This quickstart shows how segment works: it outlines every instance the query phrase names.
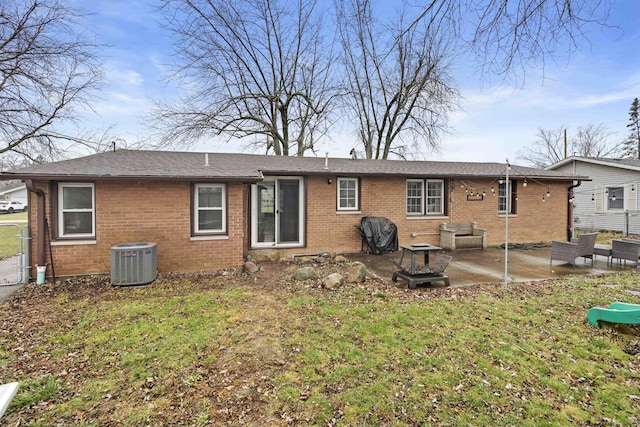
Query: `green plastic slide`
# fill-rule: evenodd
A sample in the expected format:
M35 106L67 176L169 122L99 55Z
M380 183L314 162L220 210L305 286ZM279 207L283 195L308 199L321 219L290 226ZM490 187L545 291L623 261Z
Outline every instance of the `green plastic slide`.
M599 328L599 321L604 321L613 323L628 324L640 324L640 304L635 304L619 302L613 302L608 308L594 307L588 310L587 319L592 325Z

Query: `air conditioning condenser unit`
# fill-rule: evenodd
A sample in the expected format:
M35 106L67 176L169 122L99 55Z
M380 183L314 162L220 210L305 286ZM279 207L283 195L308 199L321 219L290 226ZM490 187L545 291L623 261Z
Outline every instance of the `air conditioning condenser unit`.
M157 275L157 244L149 242L136 242L119 244L111 247L111 282L113 286L141 285L150 283L156 279Z

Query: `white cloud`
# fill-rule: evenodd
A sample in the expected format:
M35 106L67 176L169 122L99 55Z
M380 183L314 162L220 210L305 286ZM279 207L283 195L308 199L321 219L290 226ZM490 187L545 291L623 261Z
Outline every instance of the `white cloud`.
M145 97L133 96L129 94L121 92L109 92L102 95L102 101L96 102L93 106L94 111L106 120L118 122L127 121L143 114L151 107Z
M121 86L140 86L144 83L144 79L143 75L136 71L132 70L112 70L107 73L107 78L112 85Z

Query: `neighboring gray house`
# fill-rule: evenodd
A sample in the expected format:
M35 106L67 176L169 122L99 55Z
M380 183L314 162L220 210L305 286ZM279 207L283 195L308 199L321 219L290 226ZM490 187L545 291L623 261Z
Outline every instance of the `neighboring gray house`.
M0 192L0 200L5 200L18 201L28 206L28 195L27 191L26 186L22 185L22 186L6 190Z
M630 159L571 157L550 166L546 169L571 174L590 177L592 181L582 181L579 186L574 189L574 206L573 210L574 230L604 230L622 232L628 234L640 234L640 216L638 216L638 186L640 182L640 159Z

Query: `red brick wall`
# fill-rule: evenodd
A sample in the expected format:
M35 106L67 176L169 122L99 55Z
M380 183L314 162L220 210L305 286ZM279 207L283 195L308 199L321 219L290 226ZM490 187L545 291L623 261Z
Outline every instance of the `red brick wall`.
M448 181L448 215L429 217L412 217L406 215L406 179L401 177L364 178L360 180L360 211L356 213L338 213L336 209L336 177L332 177L332 184L327 184L327 177L309 177L307 181L307 248L282 250L283 254L317 253L328 251L333 253L360 251L361 239L355 227L363 216L385 216L398 225L399 244L424 243L439 244L439 229L442 222L476 222L478 226L487 229L488 245L499 245L505 242L505 215L498 215L498 180L474 180L474 185L480 193L486 191L486 196L481 201L469 201L460 180ZM522 181L518 182L515 190L518 196L515 215L509 216L509 243L549 242L553 239L566 239L568 198L567 193L569 183L535 182L529 180L527 187L522 187ZM551 196L546 198L547 186ZM495 194L490 191L493 185ZM412 238L413 233L419 234Z
M509 216L509 242L514 243L548 242L554 239L566 240L567 230L568 188L572 183L535 182L529 181L527 187L523 187L521 180L516 183L515 190L518 197L515 208L515 214ZM468 201L466 196L465 189L460 187L460 180L455 180L452 195L454 202L450 211L451 215L451 222L476 222L478 226L487 230L488 245L498 245L505 242L505 215L498 215L498 182L474 180L479 192L486 191L487 194L482 201ZM495 190L495 197L491 191L492 185ZM551 197L545 197L548 189Z
M227 184L228 239L191 241L191 185L187 182L131 181L103 181L95 183L96 215L96 244L81 244L61 245L53 239L52 251L56 276L102 273L110 273L110 249L116 244L132 242L157 242L159 272L191 272L241 266L243 259L245 200L244 185L237 183ZM32 248L32 261L36 264L36 198L32 194L30 214L33 235ZM46 206L49 223L54 225L50 213L52 205L48 183L37 183L38 187L46 191ZM47 247L47 262L51 264Z
M191 187L189 182L129 181L104 181L95 183L96 205L96 244L53 245L52 250L57 276L102 273L110 273L110 250L113 245L130 242L156 242L158 246L158 266L160 272L192 272L241 266L245 252L249 249L249 200L248 185L233 183L227 184L228 222L228 239L191 241ZM355 227L363 216L385 216L398 226L400 244L423 243L439 244L439 227L442 222L474 222L488 231L488 245L498 245L504 242L505 230L505 217L498 214L497 180L474 180L479 192L486 191L487 195L480 201L468 201L459 179L447 182L449 216L423 217L407 217L406 212L406 178L368 177L360 180L360 211L353 213L338 213L336 207L336 176L329 185L326 176L306 178L306 247L281 250L284 256L295 254L357 252L361 247L361 239ZM525 189L519 181L516 188L518 196L516 214L509 217L509 242L535 242L566 238L567 220L567 184L530 182ZM33 193L30 200L30 213L32 240L32 261L36 264L36 242L38 237L36 227L37 203ZM47 217L53 226L50 211L52 206L48 182L37 182L37 186L46 192ZM547 184L552 195L542 203L542 197L547 193ZM494 197L490 190L492 185L497 193Z

